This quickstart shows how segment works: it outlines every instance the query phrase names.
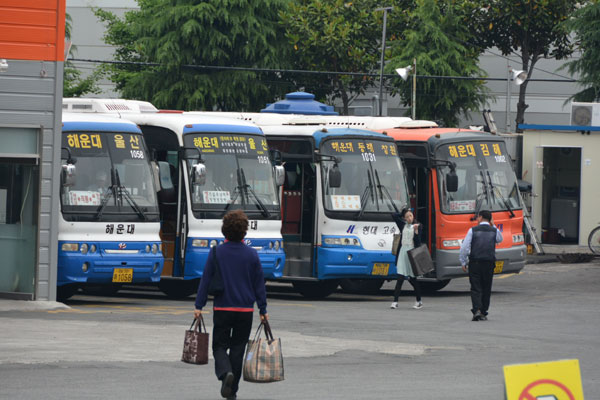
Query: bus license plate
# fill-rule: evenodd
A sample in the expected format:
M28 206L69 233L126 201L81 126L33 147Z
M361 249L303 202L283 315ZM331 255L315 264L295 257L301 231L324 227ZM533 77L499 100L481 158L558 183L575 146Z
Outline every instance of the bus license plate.
M133 274L133 269L131 268L115 268L113 274L112 282L128 283L132 282Z
M495 261L495 263L494 274L498 274L502 273L503 269L504 261Z
M374 263L374 265L372 271L372 275L388 275L389 271L389 268L390 264L388 263Z

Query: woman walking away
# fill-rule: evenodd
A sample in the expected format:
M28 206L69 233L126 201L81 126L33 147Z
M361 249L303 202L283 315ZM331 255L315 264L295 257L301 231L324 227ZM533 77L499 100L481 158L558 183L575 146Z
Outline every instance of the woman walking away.
M206 305L209 285L217 267L221 272L224 290L213 298L213 337L212 348L215 361L215 371L217 378L222 381L221 396L228 399L236 399L242 368L245 347L248 342L252 327L254 303L256 302L260 313L261 321L268 320L265 283L261 264L256 250L242 243L248 228L248 218L240 209L226 213L223 219L222 232L226 239L225 243L210 251L199 287L196 299L194 315L199 318L202 308Z
M416 297L416 301L412 307L416 309L421 309L423 305L421 298L421 290L420 285L413 273L408 256L408 251L420 245L419 228L419 224L415 223L413 213L408 209L403 209L399 215L396 212L393 216L401 234L400 245L396 260L396 266L398 277L394 292L394 299L391 305L392 309L398 309L398 301L404 280L408 278L409 283L413 286Z

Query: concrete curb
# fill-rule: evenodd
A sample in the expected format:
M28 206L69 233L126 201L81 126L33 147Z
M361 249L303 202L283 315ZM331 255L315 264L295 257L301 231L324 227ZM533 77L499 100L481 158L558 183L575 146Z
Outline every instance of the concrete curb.
M72 308L60 302L52 301L36 301L16 300L12 300L0 299L0 312L17 311L46 311L60 309L69 309Z

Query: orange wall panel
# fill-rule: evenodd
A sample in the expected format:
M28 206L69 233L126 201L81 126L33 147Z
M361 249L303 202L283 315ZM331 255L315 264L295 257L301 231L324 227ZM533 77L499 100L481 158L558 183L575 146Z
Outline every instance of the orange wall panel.
M0 58L28 60L60 61L64 60L65 9L65 0L3 0L0 4Z

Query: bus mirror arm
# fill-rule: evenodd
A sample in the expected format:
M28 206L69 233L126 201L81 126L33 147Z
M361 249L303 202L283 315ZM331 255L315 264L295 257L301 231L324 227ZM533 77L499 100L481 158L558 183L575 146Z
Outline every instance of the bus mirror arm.
M450 170L445 177L446 191L450 193L454 193L458 191L458 177L456 173L456 165L454 162L440 159L433 159L433 167L446 166L450 168Z
M62 182L63 186L68 187L74 186L76 182L76 166L75 168L76 158L72 157L71 153L69 149L64 147L60 150L65 150L68 155L66 159L66 164L62 164Z
M199 148L195 147L183 147L180 151L180 155L183 159L188 160L192 159L197 160L197 163L192 166L191 177L193 184L198 185L204 185L206 181L206 167L202 158L202 154ZM197 158L195 157L188 156L187 151L196 151L198 154Z

